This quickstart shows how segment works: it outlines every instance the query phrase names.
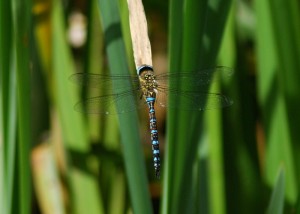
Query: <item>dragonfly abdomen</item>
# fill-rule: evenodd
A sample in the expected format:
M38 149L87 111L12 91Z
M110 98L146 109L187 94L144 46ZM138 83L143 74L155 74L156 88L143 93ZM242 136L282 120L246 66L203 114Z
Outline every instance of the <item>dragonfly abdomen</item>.
M158 136L157 125L155 111L154 107L155 99L154 97L146 97L146 101L148 105L149 109L150 128L151 135L151 139L153 156L153 160L156 177L159 178L160 176L160 154Z

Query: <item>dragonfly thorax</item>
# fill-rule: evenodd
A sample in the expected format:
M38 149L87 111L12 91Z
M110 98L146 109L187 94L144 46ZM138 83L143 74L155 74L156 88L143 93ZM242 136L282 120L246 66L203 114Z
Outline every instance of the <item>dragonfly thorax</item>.
M141 86L142 92L143 90L143 95L146 97L155 97L157 92L157 85L158 87L155 76L152 71L146 71L142 73L139 78L140 80Z

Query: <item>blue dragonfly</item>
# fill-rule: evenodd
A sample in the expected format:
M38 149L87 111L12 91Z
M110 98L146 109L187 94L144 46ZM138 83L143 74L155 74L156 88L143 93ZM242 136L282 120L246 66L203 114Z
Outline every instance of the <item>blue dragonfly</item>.
M208 109L222 108L229 106L233 103L231 99L220 93L216 93L208 92L209 85L213 83L215 74L220 73L226 76L230 76L234 72L231 68L220 66L211 69L201 70L197 72L187 73L166 73L155 75L152 66L144 65L137 69L139 75L107 75L87 73L76 73L70 77L71 81L83 84L87 83L89 87L106 89L113 88L114 92L110 92L78 102L75 106L75 110L86 113L103 114L107 115L112 114L119 114L137 110L142 107L148 106L149 112L149 116L151 140L152 146L153 160L156 177L160 178L160 156L158 135L156 118L155 113L155 106L171 108L190 111L200 111ZM189 86L187 88L181 88L175 84L171 84L179 80L181 85ZM175 95L176 99L168 100L167 95ZM124 81L131 83L124 86Z

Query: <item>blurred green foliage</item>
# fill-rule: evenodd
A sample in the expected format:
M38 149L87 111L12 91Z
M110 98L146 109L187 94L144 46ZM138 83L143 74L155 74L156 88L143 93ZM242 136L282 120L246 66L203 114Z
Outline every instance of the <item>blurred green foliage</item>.
M299 183L300 179L300 136L298 131L300 99L300 6L297 0L252 1L182 0L159 1L143 0L147 18L155 72L165 72L194 71L216 65L228 66L236 70L231 79L226 78L221 74L217 76L218 81L212 89L221 91L235 101L229 108L200 112L186 112L178 110L157 111L162 155L162 180L155 180L152 165L151 147L148 136L147 112L134 112L114 117L81 114L72 109L76 101L93 95L88 86L79 87L69 82L69 76L77 72L134 74L127 4L126 0L96 1L23 1L0 1L0 213L143 213L292 213L300 213ZM170 84L180 84L179 80ZM170 95L169 100L177 98Z

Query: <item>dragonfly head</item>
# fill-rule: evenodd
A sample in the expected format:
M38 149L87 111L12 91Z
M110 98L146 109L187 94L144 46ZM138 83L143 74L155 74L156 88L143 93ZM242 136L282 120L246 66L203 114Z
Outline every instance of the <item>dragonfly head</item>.
M144 66L139 69L139 77L141 88L143 92L144 97L156 97L156 94L158 85L156 80L156 76L154 74L152 67L146 66Z
M140 80L142 88L142 89L150 91L154 91L157 87L156 77L155 76L153 72L154 71L144 71L140 76Z

